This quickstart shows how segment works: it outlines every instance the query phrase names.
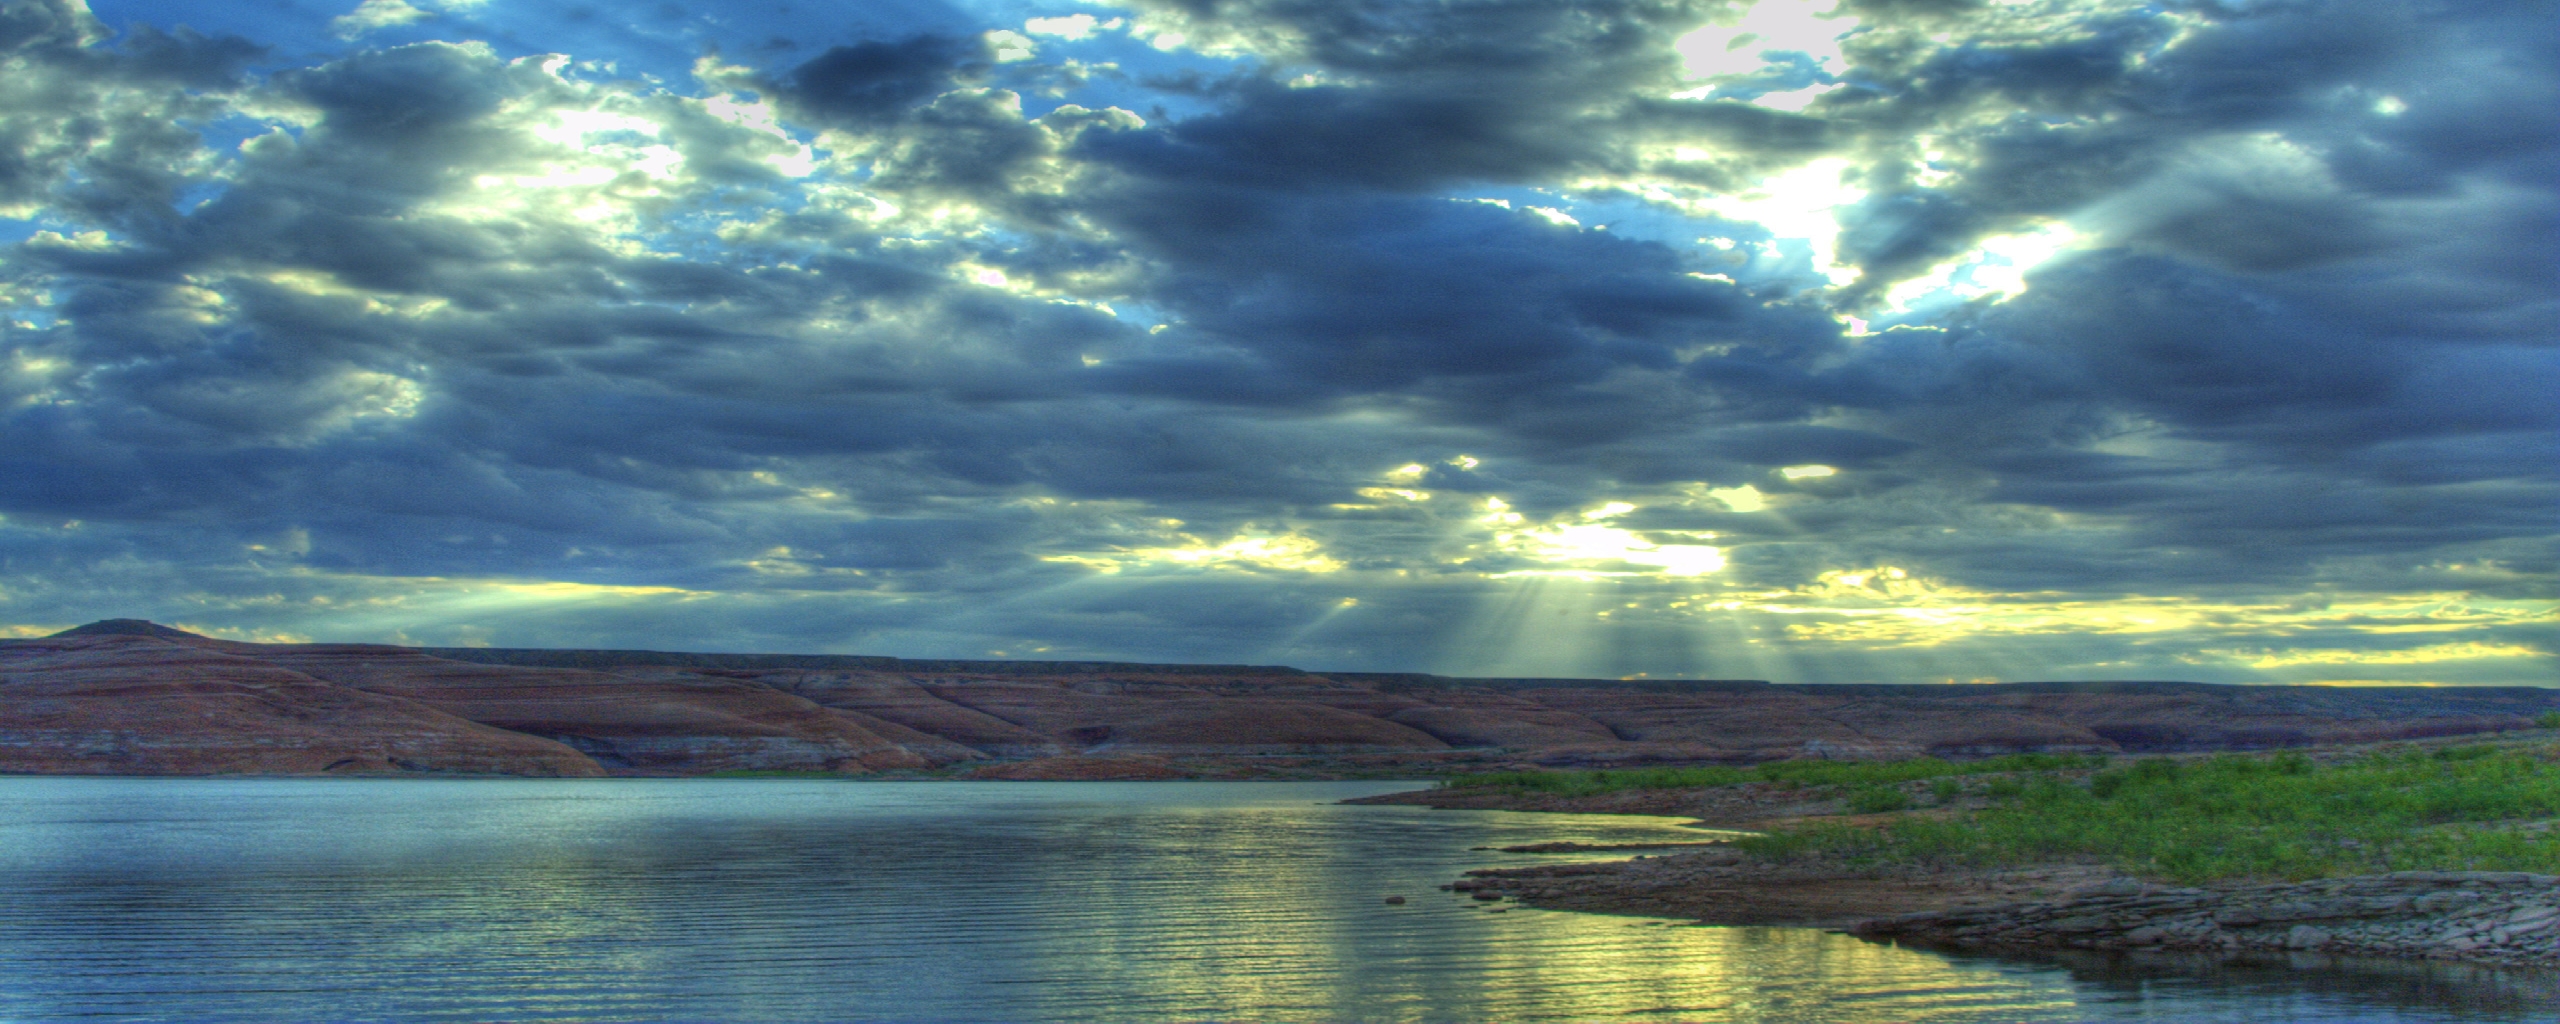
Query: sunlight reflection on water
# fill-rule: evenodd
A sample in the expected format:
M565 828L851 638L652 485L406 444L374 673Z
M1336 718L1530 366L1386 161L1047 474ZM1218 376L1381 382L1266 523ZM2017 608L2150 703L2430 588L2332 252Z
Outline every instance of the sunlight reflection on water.
M819 780L186 780L0 778L0 1019L805 1020L1186 1021L1712 1020L1716 1021L2511 1020L2519 999L2505 975L2267 971L1945 957L1801 929L1671 927L1639 919L1486 908L1436 888L1469 867L1531 859L1468 848L1565 839L1608 843L1697 836L1661 820L1336 806L1334 800L1409 786L1372 783L872 783Z

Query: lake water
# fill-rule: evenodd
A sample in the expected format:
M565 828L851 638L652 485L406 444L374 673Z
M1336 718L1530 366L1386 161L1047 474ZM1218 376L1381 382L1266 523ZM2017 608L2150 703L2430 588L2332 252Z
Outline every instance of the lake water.
M0 778L0 1020L1454 1021L1649 1020L1766 1022L2145 1021L2500 1021L2544 1018L2559 988L2549 974L2377 963L2326 970L2172 960L1955 958L1800 929L1710 928L1522 909L1499 913L1437 887L1472 867L1532 860L1469 848L1543 841L1696 838L1662 820L1339 806L1337 799L1411 787L1404 783L893 783L820 780L174 780Z

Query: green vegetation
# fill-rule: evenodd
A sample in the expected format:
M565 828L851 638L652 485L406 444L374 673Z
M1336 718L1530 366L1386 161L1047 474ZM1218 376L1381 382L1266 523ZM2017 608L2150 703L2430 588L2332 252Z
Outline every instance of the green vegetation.
M2539 715L2533 720L2536 727L2548 730L2560 730L2560 711L2551 711Z
M1847 808L1854 813L1876 813L1903 810L1912 805L1908 796L1898 789L1879 786L1869 786L1853 791L1846 800Z
M2483 826L2560 815L2560 750L2459 746L2429 751L2405 747L2325 766L2297 753L2257 756L2223 755L2192 761L2148 759L2074 779L2049 770L2013 771L1983 787L1993 806L1954 819L1907 818L1880 829L1828 823L1741 841L1757 855L1780 858L1823 857L1858 864L1916 863L1992 867L2061 862L2103 862L2142 875L2189 882L2238 877L2308 878L2398 870L2517 870L2560 874L2560 834ZM1883 799L1860 789L1848 797L1852 808ZM1993 771L1992 761L1963 766L1965 775Z
M1711 767L1578 771L1525 771L1486 773L1443 780L1443 787L1463 789L1488 788L1521 792L1581 796L1625 790L1725 787L1757 782L1806 787L1847 787L1861 790L1923 780L1989 773L2073 771L2105 767L2109 760L2102 756L2019 754L1960 764L1935 758L1887 762L1808 760L1768 762L1749 768Z

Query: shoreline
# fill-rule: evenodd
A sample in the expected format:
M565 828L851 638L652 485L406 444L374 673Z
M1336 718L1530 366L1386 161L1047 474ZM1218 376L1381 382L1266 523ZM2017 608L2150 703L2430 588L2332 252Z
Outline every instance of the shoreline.
M1805 927L1845 932L1873 941L1951 951L2032 953L2061 951L2324 955L2560 969L2560 876L2507 872L2408 871L2287 883L2241 880L2182 887L2147 883L2100 864L2053 863L1998 869L1917 866L1855 867L1815 861L1772 862L1751 857L1719 838L1596 846L1567 842L1523 844L1494 851L1516 855L1649 851L1627 859L1476 868L1441 888L1485 901L1572 912L1684 919L1702 925ZM1432 780L1415 778L1327 779L1030 776L786 773L725 773L661 778L796 779L887 782L1048 781L1341 781L1413 783L1419 788L1341 800L1345 804L1685 818L1683 828L1757 832L1811 821L1870 826L1932 811L1840 814L1837 800L1809 799L1799 790L1759 784L1688 790L1634 790L1578 796L1432 788ZM509 779L523 776L411 773L397 775L265 774L170 776L9 773L23 778L356 778Z
M2103 864L2053 863L1998 869L1919 866L1854 867L1817 861L1770 862L1720 844L1623 860L1478 868L1443 887L1485 901L1572 912L1682 918L1704 925L1816 927L1890 944L1978 953L2149 952L2207 955L2318 955L2560 969L2560 877L2516 872L2409 871L2286 882L2236 880L2186 887L2147 883ZM1772 787L1738 786L1707 790L1625 791L1582 796L1432 789L1386 794L1346 802L1555 813L1675 815L1690 828L1758 831L1813 820L1855 825L1881 824L1903 814L1838 815L1836 802L1812 800Z

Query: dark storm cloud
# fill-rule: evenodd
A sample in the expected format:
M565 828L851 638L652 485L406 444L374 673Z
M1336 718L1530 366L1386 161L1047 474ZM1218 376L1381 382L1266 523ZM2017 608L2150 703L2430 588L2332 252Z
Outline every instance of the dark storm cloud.
M944 93L970 72L983 72L989 60L984 45L976 40L928 34L897 41L869 41L834 47L779 76L759 83L782 99L788 112L807 123L853 129L875 127L897 119L909 110Z
M1274 389L1293 394L1356 393L1428 388L1436 381L1477 381L1529 391L1588 382L1620 364L1667 369L1671 344L1692 337L1698 327L1738 321L1753 306L1729 284L1688 278L1678 258L1666 247L1555 225L1523 212L1442 200L1277 198L1247 190L1143 186L1091 206L1161 259L1165 275L1152 283L1151 297L1183 315L1185 332L1253 359ZM1180 391L1183 371L1167 379L1131 383L1160 391Z

